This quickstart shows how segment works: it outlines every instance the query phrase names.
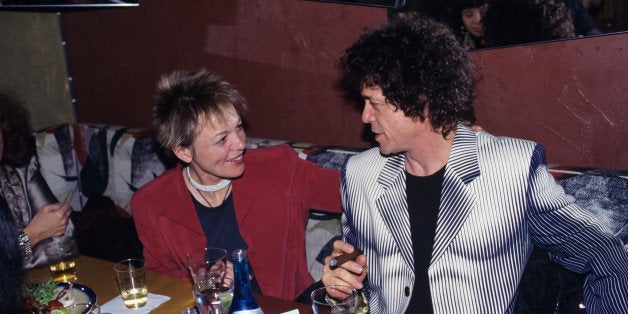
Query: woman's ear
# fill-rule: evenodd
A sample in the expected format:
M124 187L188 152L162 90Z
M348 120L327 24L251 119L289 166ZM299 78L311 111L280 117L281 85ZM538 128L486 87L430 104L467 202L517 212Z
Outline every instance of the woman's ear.
M187 164L189 164L192 160L193 155L192 150L190 147L177 146L172 150L176 157L182 161Z

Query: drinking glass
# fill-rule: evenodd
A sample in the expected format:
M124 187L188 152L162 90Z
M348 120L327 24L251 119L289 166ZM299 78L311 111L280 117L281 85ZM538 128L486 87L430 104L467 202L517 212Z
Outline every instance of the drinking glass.
M114 269L116 281L123 300L123 304L128 308L132 309L142 307L147 304L148 299L147 278L147 274L144 259L127 259L114 264Z
M225 276L227 261L227 254L226 250L220 248L211 247L188 253L187 255L188 267L195 284L200 277L202 279L212 277L221 277Z
M85 303L81 304L75 304L65 307L70 313L71 314L100 314L100 306L90 303Z
M193 289L194 297L199 314L224 314L228 313L232 302L234 291L234 281L232 278L224 277L218 277L211 276L203 278L198 277L193 284Z
M76 272L76 259L78 255L78 252L75 240L72 236L63 236L59 237L53 237L50 243L45 248L45 252L49 262L49 270L54 281L61 282L71 282L76 281L77 277Z
M316 314L328 314L326 313L341 314L356 313L359 299L357 291L353 288L348 286L333 285L331 286L327 286L316 289L311 293L312 305L313 312Z

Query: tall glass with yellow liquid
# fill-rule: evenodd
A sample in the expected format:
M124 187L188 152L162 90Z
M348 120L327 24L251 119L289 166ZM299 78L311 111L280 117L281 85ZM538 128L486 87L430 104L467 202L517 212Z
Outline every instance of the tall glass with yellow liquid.
M127 259L115 264L114 269L116 281L125 307L130 308L130 309L143 307L147 303L148 299L147 276L145 262L143 259Z
M78 255L77 247L74 238L70 236L63 236L59 237L53 237L51 242L44 248L49 262L49 267L51 275L54 281L61 282L72 282L77 280L76 269L76 259Z

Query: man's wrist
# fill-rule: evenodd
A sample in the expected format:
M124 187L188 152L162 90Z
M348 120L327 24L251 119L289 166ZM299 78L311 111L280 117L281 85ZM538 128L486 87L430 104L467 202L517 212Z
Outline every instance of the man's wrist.
M24 259L29 259L32 255L32 248L29 236L23 231L21 231L18 236L18 243L19 247L22 252Z

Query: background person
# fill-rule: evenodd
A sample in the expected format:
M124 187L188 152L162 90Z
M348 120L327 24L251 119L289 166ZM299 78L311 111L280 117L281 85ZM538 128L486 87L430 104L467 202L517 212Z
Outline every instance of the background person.
M348 285L365 290L371 313L471 313L484 311L502 313L513 311L518 284L533 248L538 247L549 252L553 261L574 272L588 274L583 293L588 312L628 313L628 254L620 240L607 233L594 217L573 203L547 171L543 146L529 141L494 136L486 132L475 133L464 124L475 121L473 102L475 83L472 63L447 26L425 18L413 21L406 20L364 33L345 53L340 63L345 83L354 91L359 91L364 99L363 122L369 124L379 146L350 158L341 172L341 194L344 210L342 224L345 242L336 241L332 257L359 247L364 254L334 270L324 266L322 281L327 285Z
M552 40L575 37L576 33L570 14L563 0L491 0L488 5L488 9L483 17L483 22L485 33L485 37L488 47L531 43Z
M486 44L484 36L484 27L482 22L482 18L488 7L487 0L460 0L454 2L450 7L451 14L450 23L454 31L458 35L460 43L466 51L486 47Z
M158 84L152 119L156 139L165 150L179 159L179 165L142 187L132 197L131 206L139 237L144 246L144 255L149 269L182 278L187 278L186 253L208 247L220 247L230 251L241 248L248 249L249 261L263 294L292 300L314 282L308 271L305 250L305 231L310 209L341 213L338 171L321 168L316 164L299 158L291 147L284 145L252 150L245 150L246 138L242 118L246 108L246 101L233 86L205 69L197 72L177 71L163 77Z
M2 91L0 95L0 193L6 200L20 230L19 239L20 247L24 255L24 263L25 269L48 264L48 260L45 253L45 247L52 236L72 235L73 226L69 218L73 209L67 204L59 203L51 191L40 172L39 163L34 152L34 143L31 136L32 131L31 127L30 114L17 97L8 91Z
M22 268L23 258L18 245L18 238L19 230L16 224L10 209L4 198L0 194L0 270L0 313L24 313L25 311L22 299L22 285L24 281L24 273Z

